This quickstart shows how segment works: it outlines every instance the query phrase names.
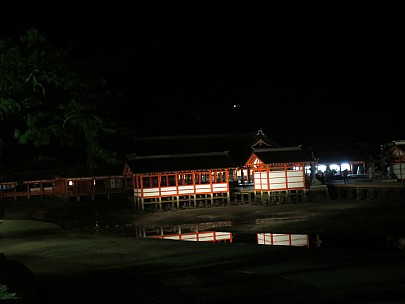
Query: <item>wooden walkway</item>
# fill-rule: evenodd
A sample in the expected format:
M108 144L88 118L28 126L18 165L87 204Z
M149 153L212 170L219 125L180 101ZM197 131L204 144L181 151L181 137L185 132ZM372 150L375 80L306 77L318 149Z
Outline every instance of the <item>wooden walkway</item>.
M331 198L344 199L355 199L359 200L364 199L390 199L397 200L405 198L405 183L397 182L362 182L358 183L336 184L327 184Z
M233 199L235 204L261 204L259 205L276 204L289 203L302 202L306 200L308 195L307 189L293 190L267 191L258 191L253 189L253 187L250 189L239 189L232 193Z
M124 176L102 176L99 177L65 178L58 178L50 180L34 180L19 182L0 182L0 200L14 199L13 200L52 197L79 201L83 198L87 198L93 200L97 197L104 197L109 200L111 197L126 196L133 192L132 187Z

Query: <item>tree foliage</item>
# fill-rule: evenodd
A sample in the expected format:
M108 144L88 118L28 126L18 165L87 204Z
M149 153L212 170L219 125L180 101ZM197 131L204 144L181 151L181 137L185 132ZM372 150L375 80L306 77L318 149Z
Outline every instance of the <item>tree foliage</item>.
M9 289L6 285L0 284L0 300L7 300L11 299L16 300L14 299L19 299L15 292L13 292L9 291Z
M48 41L44 34L35 29L30 29L18 41L8 40L0 41L0 126L12 133L19 144L32 144L37 147L55 145L56 141L59 147L85 145L87 153L87 164L90 168L94 168L98 161L115 162L113 153L106 150L102 144L103 138L113 132L112 123L107 120L103 110L110 101L107 88L104 80L94 76L93 72L81 62L75 59L73 50L58 47Z

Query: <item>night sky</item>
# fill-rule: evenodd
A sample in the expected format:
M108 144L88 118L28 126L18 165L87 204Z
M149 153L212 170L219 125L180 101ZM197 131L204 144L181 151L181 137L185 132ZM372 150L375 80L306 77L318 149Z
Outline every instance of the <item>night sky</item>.
M166 4L142 5L138 4L83 6L64 5L59 2L55 7L33 3L1 11L2 16L0 37L19 36L29 28L34 27L44 31L49 39L61 45L75 45L87 55L97 59L100 63L115 66L108 76L116 96L117 107L122 108L122 120L133 128L135 136L240 132L248 132L262 128L269 137L279 141L298 143L321 141L389 141L404 138L403 131L404 78L403 25L399 8L309 7L298 8L254 5L235 6L231 1L223 4L203 2L194 5Z

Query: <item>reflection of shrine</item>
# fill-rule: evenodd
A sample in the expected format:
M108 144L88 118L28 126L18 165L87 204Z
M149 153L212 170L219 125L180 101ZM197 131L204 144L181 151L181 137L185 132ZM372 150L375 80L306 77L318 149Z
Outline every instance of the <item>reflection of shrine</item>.
M157 235L151 236L151 238L166 240L176 240L185 241L206 242L228 242L232 243L232 233L230 232L208 231L204 231L200 232L198 231L193 232L173 234Z

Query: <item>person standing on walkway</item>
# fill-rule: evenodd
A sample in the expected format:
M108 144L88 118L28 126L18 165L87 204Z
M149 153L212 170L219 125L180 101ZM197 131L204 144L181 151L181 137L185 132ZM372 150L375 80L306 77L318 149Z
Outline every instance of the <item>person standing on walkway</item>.
M343 180L345 184L348 182L348 171L346 168L343 172Z

